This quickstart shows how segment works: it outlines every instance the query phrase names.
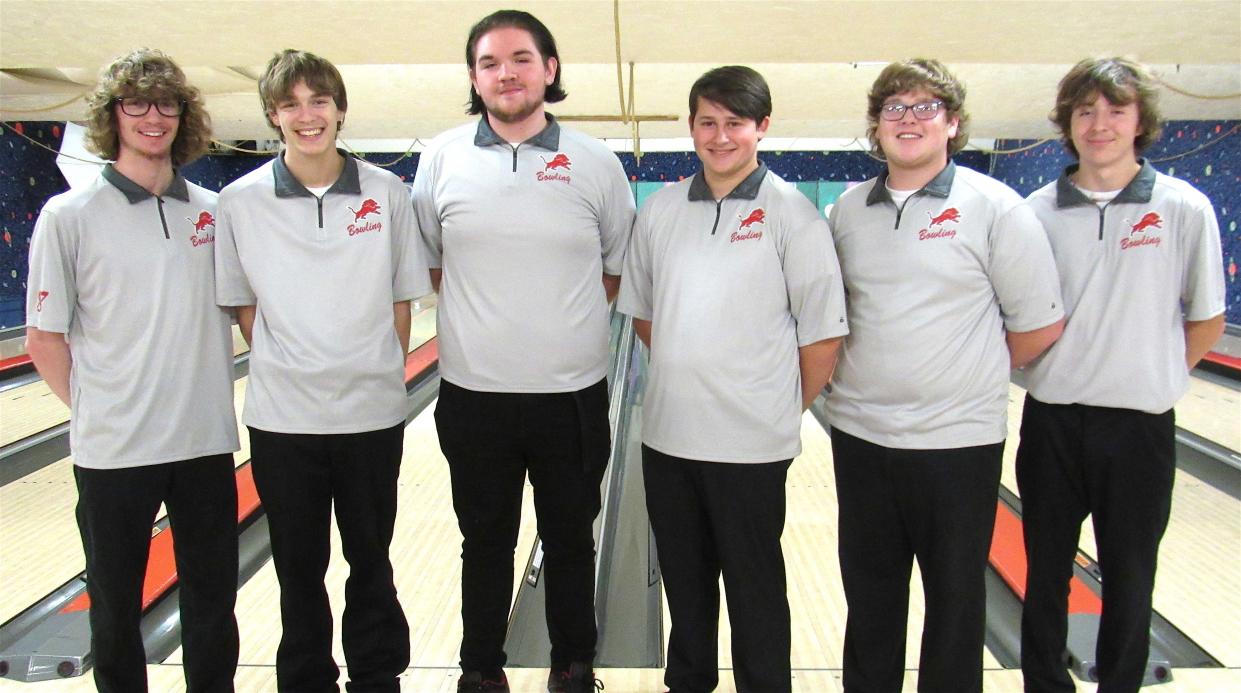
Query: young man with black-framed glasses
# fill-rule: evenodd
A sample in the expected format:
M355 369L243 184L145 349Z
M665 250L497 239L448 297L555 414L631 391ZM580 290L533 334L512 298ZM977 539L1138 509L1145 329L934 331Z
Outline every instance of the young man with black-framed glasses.
M27 304L28 352L51 391L71 408L70 433L78 495L77 517L85 552L95 684L101 692L146 691L146 660L140 628L142 593L153 523L162 502L174 532L186 684L191 691L231 691L238 653L238 633L234 615L238 559L233 451L239 448L233 405L231 328L228 314L215 305L213 258L216 194L187 182L176 169L206 152L211 127L200 95L168 55L141 48L107 65L89 101L88 145L101 156L115 159L92 184L51 198L40 214L31 246Z

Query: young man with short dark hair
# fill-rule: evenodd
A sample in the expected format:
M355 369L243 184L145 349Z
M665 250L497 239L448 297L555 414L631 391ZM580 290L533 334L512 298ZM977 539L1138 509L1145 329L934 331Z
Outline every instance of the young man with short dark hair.
M421 156L412 193L439 297L437 318L442 384L435 414L440 444L450 468L454 505L463 537L461 691L508 691L503 650L513 585L513 566L524 480L529 473L543 547L547 621L551 643L550 691L593 691L597 633L594 608L594 520L601 507L600 485L611 449L606 376L609 359L608 301L616 293L635 202L618 158L599 141L561 126L544 108L563 99L559 57L551 31L529 13L503 9L484 18L471 29L465 49L471 84L469 113L482 117L438 136Z
M635 331L650 350L650 367L643 407L643 471L647 504L672 621L664 682L674 691L709 692L717 686L719 582L723 576L732 630L734 674L737 691L790 691L790 617L781 540L785 519L785 481L792 459L801 451L800 416L830 379L841 337L848 332L840 273L826 222L812 203L758 160L757 147L770 125L771 96L764 78L749 67L727 66L708 71L695 82L689 96L690 130L703 169L693 177L652 194L637 216L618 308L633 317Z
M253 351L243 419L249 430L255 482L269 522L273 558L281 589L282 638L277 655L277 682L281 691L335 690L339 671L332 655L332 616L324 581L330 554L330 529L333 509L349 569L341 637L352 691L396 691L410 657L409 629L397 597L389 551L394 529L404 426L407 408L403 371L410 333L410 300L430 292L416 222L405 185L394 174L347 155L334 146L348 107L345 85L332 63L311 53L286 49L272 58L258 84L265 115L286 146L274 160L237 180L221 191L216 255L218 304L236 309L239 324Z
M964 86L937 60L913 59L887 65L868 94L868 137L887 165L882 175L846 191L831 211L831 224L847 293L850 328L827 402L839 505L840 565L848 608L843 663L845 691L900 691L904 674L909 582L915 557L923 579L925 612L918 680L919 691L981 692L985 617L985 571L994 522L1004 440L1010 367L1021 367L1055 340L1064 322L1051 252L1038 219L1017 193L1002 183L950 161L968 140Z
M182 70L163 52L140 48L106 66L89 100L88 145L102 157L114 159L90 185L51 198L39 215L31 247L27 306L28 352L51 391L71 408L70 435L78 495L77 518L85 553L94 678L100 692L146 691L146 658L140 629L142 592L153 525L161 503L165 504L175 543L186 686L192 691L230 691L239 651L234 614L238 559L233 451L239 448L233 401L230 317L215 305L212 248L215 230L216 194L186 181L177 170L205 153L211 126L199 91L188 84Z
M1066 642L1069 584L1081 523L1091 515L1104 583L1102 616L1096 644L1100 693L1134 692L1141 686L1148 658L1151 605L1159 544L1168 522L1175 471L1174 404L1188 389L1189 372L1224 332L1225 289L1218 223L1209 199L1187 183L1158 172L1139 154L1160 137L1155 81L1143 66L1123 58L1082 60L1062 79L1051 118L1076 161L1060 178L1030 195L1029 203L1044 225L1055 257L1069 321L1060 340L1027 369L1027 390L1016 466L1021 499L1028 572L1022 628L1022 665L1027 692L1074 691L1074 686L1061 657Z

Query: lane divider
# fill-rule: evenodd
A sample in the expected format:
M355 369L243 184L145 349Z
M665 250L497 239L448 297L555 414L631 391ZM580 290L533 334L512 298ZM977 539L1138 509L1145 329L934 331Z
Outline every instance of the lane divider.
M1028 566L1026 561L1022 521L1008 505L1000 500L997 505L995 524L989 558L991 565L1019 599L1024 602ZM1101 598L1075 574L1071 579L1068 607L1068 614L1085 614L1102 615Z
M166 595L177 583L173 533L171 527L166 527L153 535L150 543L148 564L143 589L142 608L144 612ZM250 465L248 462L236 469L236 479L238 499L238 526L245 524L260 511L261 506ZM437 338L433 337L406 356L405 378L406 384L438 363L438 351ZM90 605L89 596L84 592L60 609L59 613L65 614L88 610Z

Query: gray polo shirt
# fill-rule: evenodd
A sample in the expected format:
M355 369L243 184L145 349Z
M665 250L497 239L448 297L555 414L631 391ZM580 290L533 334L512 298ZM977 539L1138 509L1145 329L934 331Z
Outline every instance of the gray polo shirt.
M135 467L232 452L239 448L233 405L231 328L228 314L215 305L212 253L215 236L216 194L185 181L178 173L162 196L156 197L108 165L92 184L50 198L39 215L31 244L27 302L27 325L44 331L67 334L72 358L70 440L75 465L98 469Z
M998 443L1006 438L1007 386L1010 370L1004 331L1025 332L1048 326L1064 316L1051 250L1037 217L1016 192L996 180L951 162L939 175L897 209L885 188L886 174L846 191L831 211L831 223L848 299L850 327L827 401L828 418L834 427L881 446L908 449L946 449Z
M652 194L638 212L617 309L653 323L650 368L643 408L643 440L646 445L672 456L706 461L762 463L792 458L799 454L802 399L798 348L848 332L839 268L825 219L801 193L762 165L718 203L700 174Z
M250 371L243 421L249 426L271 432L324 434L361 432L391 427L405 417L404 358L394 326L392 304L428 294L431 288L407 188L395 174L347 156L341 175L321 198L315 197L295 179L280 156L227 186L220 194L218 241L216 245L217 301L222 306L256 305Z
M547 128L515 148L498 137L484 118L440 134L421 155L412 194L431 267L442 268L437 322L441 375L453 384L476 391L539 393L577 391L605 378L609 353L608 309L601 274L620 275L633 219L634 199L618 158L598 140L561 126L549 115Z
M1158 173L1144 159L1139 174L1108 204L1101 209L1073 185L1069 177L1078 167L1072 165L1058 180L1031 194L1029 203L1044 225L1054 254L1069 317L1063 336L1041 357L1026 369L1029 392L1040 401L1059 404L1076 403L1160 413L1171 408L1188 388L1183 322L1210 319L1225 310L1225 288L1219 230L1214 211L1207 197L1184 181Z

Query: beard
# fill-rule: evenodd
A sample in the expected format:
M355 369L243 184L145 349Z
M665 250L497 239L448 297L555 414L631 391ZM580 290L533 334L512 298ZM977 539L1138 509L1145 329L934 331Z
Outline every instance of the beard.
M490 104L485 104L487 114L489 118L503 123L510 124L519 123L524 121L533 115L543 104L540 102L528 102L522 104L515 109L505 110L494 108Z

